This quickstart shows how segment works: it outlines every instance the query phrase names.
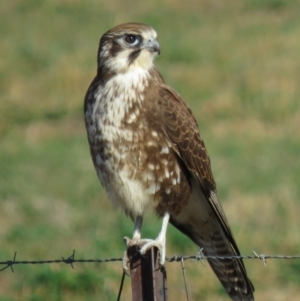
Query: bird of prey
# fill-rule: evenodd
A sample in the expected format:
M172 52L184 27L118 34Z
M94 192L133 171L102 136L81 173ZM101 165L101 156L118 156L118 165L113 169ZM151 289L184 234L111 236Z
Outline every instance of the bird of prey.
M187 105L176 91L167 85L153 63L155 56L160 53L160 46L157 40L157 33L152 27L139 23L126 23L115 27L104 34L101 38L97 58L98 63L97 74L87 90L84 103L85 121L91 156L98 176L114 206L121 207L134 222L134 228L132 241L136 243L145 242L139 251L143 254L154 245L160 250L161 265L165 260L165 246L167 226L169 222L198 245L206 256L223 256L228 258L208 259L210 265L232 300L254 300L254 288L247 275L242 259L234 258L240 254L224 212L217 196L216 186L212 173L209 158L196 121ZM144 212L151 207L162 220L162 229L155 240L141 239L141 229Z

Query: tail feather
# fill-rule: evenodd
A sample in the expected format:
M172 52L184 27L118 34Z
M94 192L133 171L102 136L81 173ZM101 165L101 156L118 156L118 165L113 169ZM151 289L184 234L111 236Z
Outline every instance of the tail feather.
M217 258L209 258L208 261L213 270L231 298L236 301L247 300L254 300L253 294L254 288L251 282L248 278L246 272L242 259L233 258L240 255L238 249L230 243L224 235L223 235L222 231L214 231L209 237L209 239L204 239L196 233L193 234L197 243L203 250L205 256L219 257ZM227 257L225 258L219 258L221 257Z
M204 255L212 258L208 258L209 264L232 300L237 301L250 301L254 300L253 292L254 288L251 282L247 276L246 270L242 259L234 257L240 256L239 250L235 241L225 214L215 192L206 193L201 190L201 186L191 178L192 193L188 205L177 215L171 215L170 222L179 230L190 238L201 248Z
M195 225L184 224L178 224L173 218L169 221L179 230L189 237L201 248L204 255L207 256L218 257L216 258L209 258L208 261L214 272L232 300L237 301L250 301L254 300L253 291L254 293L254 288L250 280L247 275L242 259L233 258L240 255L239 251L232 236L228 237L228 232L226 236L219 223L212 223L210 227L212 231L205 233L201 227L195 227ZM227 257L225 258L219 258L221 257Z

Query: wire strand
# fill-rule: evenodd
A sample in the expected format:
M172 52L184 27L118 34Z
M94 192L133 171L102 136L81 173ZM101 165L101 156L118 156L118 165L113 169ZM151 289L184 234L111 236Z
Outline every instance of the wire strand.
M271 255L259 254L253 251L253 255L227 256L205 256L200 252L196 255L190 255L192 256L184 255L175 255L171 257L166 257L166 261L171 263L174 262L178 262L188 260L201 261L203 265L203 261L208 259L213 260L236 259L257 259L261 260L266 267L266 259L293 260L300 259L300 255ZM32 265L41 264L46 264L61 263L70 264L72 268L74 268L73 263L107 263L111 262L122 261L124 258L118 258L96 259L75 259L75 249L72 253L66 260L63 256L62 259L46 260L24 260L20 261L16 260L17 252L14 253L13 260L0 261L0 265L4 265L4 267L0 269L0 271L10 268L12 272L14 272L13 267L15 265L23 265L34 264Z

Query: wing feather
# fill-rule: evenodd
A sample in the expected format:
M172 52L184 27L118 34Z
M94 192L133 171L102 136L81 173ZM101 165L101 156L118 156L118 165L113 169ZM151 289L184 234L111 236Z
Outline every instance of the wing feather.
M176 91L163 83L161 86L159 104L162 112L163 128L166 135L173 144L173 147L179 158L185 166L187 170L200 188L213 213L207 227L209 233L203 234L203 229L198 229L206 224L200 221L196 227L189 224L181 224L172 216L170 222L177 228L192 239L195 243L204 248L204 255L227 256L238 256L240 254L223 209L217 197L216 185L211 170L210 160L204 143L201 137L197 123L190 110ZM254 288L248 277L242 260L238 259L225 259L221 260L208 260L219 279L233 300L254 300L253 294Z
M231 236L232 234L226 217L224 211L216 197L216 185L212 174L210 160L203 139L201 138L197 122L193 116L191 111L176 91L166 85L162 85L161 95L162 99L161 104L163 109L164 119L164 128L166 134L174 144L174 148L188 169L197 180L200 185L201 189L220 220L225 231L227 233Z

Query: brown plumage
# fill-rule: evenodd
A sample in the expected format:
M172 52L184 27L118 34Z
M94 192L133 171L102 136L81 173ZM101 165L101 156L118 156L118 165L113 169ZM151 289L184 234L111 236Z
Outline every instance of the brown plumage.
M163 220L162 229L156 240L147 240L141 249L141 254L154 245L160 249L162 265L165 259L165 237L168 222L192 239L203 251L206 256L236 256L240 254L226 217L217 196L216 187L211 170L209 158L195 119L191 111L176 91L167 85L153 64L153 59L160 51L154 29L147 25L136 23L128 23L117 26L103 35L100 41L97 74L86 94L84 107L85 113L85 120L92 157L97 174L109 197L115 206L121 207L135 222L133 241L137 244L144 242L140 233L144 211L152 208ZM232 300L254 300L254 288L247 276L243 261L239 259L208 259L209 263Z

